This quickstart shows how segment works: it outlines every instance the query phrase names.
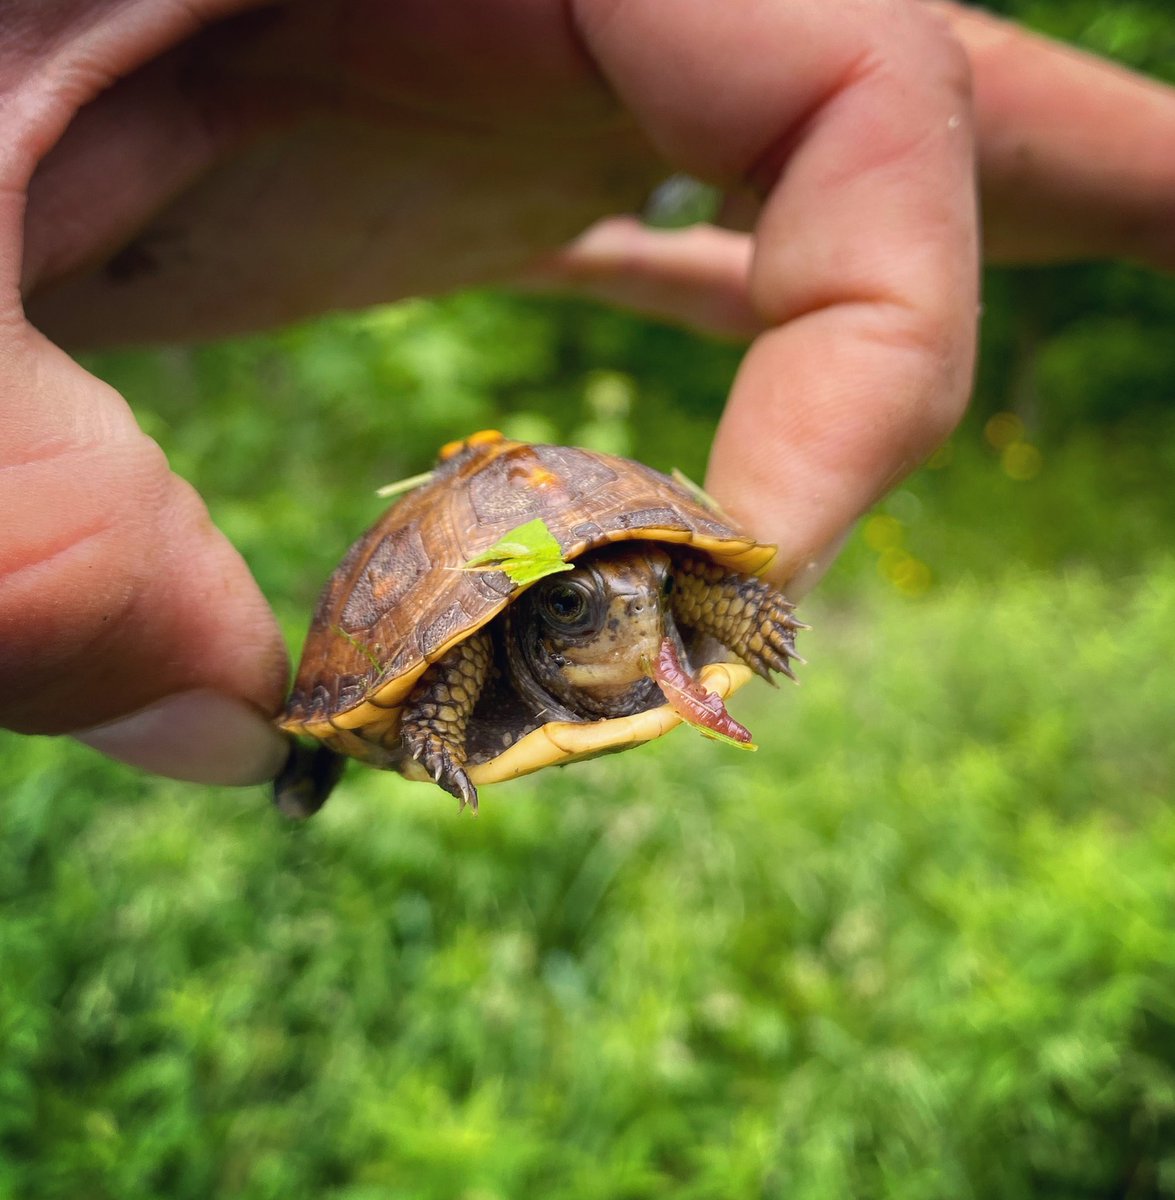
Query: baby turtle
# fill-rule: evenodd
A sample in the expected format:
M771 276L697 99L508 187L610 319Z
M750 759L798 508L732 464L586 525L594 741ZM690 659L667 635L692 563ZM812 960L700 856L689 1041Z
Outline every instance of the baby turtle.
M352 547L325 587L314 615L295 683L278 725L291 734L315 738L313 749L296 744L274 790L278 807L291 816L307 816L323 805L347 755L415 779L431 780L476 810L477 786L648 741L681 722L648 670L667 639L692 679L724 699L755 674L791 673L797 623L783 594L757 577L771 561L775 549L738 530L703 496L638 462L582 449L522 443L487 430L444 447L429 481L403 497ZM530 582L516 582L505 569L469 569L470 563L527 523L538 521L570 567Z

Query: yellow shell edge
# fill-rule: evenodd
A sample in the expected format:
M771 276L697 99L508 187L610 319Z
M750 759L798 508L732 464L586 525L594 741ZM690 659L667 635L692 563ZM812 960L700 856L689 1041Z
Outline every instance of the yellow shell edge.
M668 703L631 716L586 723L553 722L532 731L496 758L469 769L470 780L477 786L507 781L553 765L571 762L612 750L618 750L656 739L682 723L682 718ZM698 675L699 682L725 700L752 678L752 671L742 664L716 663L704 666Z

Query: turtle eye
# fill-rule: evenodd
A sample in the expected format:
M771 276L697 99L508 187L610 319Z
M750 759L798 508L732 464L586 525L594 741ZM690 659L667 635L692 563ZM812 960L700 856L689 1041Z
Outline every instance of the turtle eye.
M561 632L570 633L583 632L592 625L592 616L590 599L584 588L574 584L560 581L552 583L543 588L539 597L539 608L546 621Z

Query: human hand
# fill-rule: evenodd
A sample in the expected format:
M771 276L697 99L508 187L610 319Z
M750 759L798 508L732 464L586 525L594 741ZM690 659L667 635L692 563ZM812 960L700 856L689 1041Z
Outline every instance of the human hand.
M966 59L939 14L919 4L840 0L819 6L785 0L733 16L702 0L583 0L567 5L497 1L253 5L242 0L199 0L182 8L154 0L76 0L69 18L26 0L11 5L21 30L0 53L7 149L0 165L0 269L7 273L0 337L6 364L0 482L12 532L0 550L0 722L32 732L80 729L178 694L181 716L158 709L87 737L93 744L163 773L241 783L271 775L283 751L264 718L279 703L285 662L276 630L247 571L113 395L23 321L17 279L36 327L67 344L205 336L467 283L519 279L607 292L624 302L758 334L737 381L716 447L710 486L762 536L781 542L784 576L818 560L857 514L950 431L967 397L977 307L972 123ZM754 246L716 229L658 238L623 224L600 227L566 253L555 249L602 214L633 209L666 169L683 169L751 196L758 210ZM1145 91L1151 128L1174 120L1169 93L1126 79L1113 103L1134 115ZM1046 181L1076 170L1096 145L1075 145L1041 170ZM1008 230L1046 227L1036 194L1005 218ZM1023 83L1054 50L1019 41L1026 58L1012 75ZM1103 78L1106 68L1082 63L1070 88Z
M970 62L984 257L991 263L1037 264L1119 257L1164 270L1175 270L1175 90L961 4L928 3L966 50ZM844 540L833 531L846 530L868 503L862 496L883 494L914 465L903 452L902 437L919 437L916 418L870 429L889 409L872 395L879 379L864 377L857 406L844 417L860 437L812 409L808 392L790 382L776 409L764 414L757 388L733 394L713 452L706 487L765 537L782 545L781 575L797 599L819 579ZM756 238L736 230L759 215L758 199L739 186L727 199L721 220L733 219L733 228L702 226L671 232L651 230L629 217L601 221L538 269L536 276L612 302L740 338L754 339L767 325L748 285ZM833 460L862 446L865 452L848 466L861 489L836 487L828 518L817 533L809 524L819 516L804 502L835 472L812 471L824 449ZM811 212L801 225L807 237L822 237L820 212ZM941 428L936 420L922 431L925 452L937 447ZM830 359L833 382L849 383L845 362ZM949 410L952 398L943 395L941 409Z

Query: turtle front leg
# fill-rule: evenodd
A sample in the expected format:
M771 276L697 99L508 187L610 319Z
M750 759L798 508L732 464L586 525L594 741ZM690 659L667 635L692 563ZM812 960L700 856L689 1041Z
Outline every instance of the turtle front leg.
M492 658L492 646L489 634L484 629L457 645L428 669L409 696L402 713L400 735L409 754L423 765L439 786L459 799L461 810L468 804L476 814L478 807L477 792L465 769L466 728L489 674Z
M770 672L777 671L795 679L789 660L804 661L795 654L795 632L807 627L793 617L793 607L777 589L759 578L730 571L714 562L696 555L680 555L675 558L671 604L674 617L680 624L714 637L765 679L773 683Z

